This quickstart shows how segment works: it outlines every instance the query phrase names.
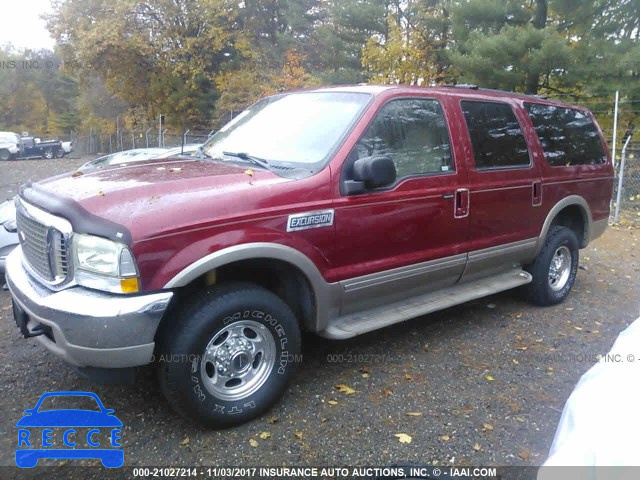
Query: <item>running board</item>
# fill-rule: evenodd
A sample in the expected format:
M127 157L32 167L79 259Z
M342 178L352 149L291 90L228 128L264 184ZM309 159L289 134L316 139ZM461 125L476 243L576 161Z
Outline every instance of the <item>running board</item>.
M530 283L533 279L530 274L522 270L513 270L508 272L421 295L407 300L340 317L329 324L326 329L318 333L322 337L333 339L346 339L436 311Z

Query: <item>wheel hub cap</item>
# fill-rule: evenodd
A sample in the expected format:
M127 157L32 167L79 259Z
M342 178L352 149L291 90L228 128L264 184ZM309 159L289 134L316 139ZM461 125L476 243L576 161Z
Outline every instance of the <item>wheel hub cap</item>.
M200 365L201 377L205 386L209 392L219 399L233 401L248 397L261 387L266 381L273 368L276 352L275 341L272 334L263 324L250 320L245 320L230 324L215 334L206 347Z
M552 290L558 291L565 287L570 277L572 260L571 253L567 246L561 246L555 251L550 263L548 279L548 283Z

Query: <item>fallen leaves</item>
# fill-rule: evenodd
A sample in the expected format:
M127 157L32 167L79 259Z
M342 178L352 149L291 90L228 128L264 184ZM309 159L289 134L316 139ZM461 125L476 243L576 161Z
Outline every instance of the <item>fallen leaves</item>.
M279 422L279 418L274 416L273 416L266 420L267 424L271 424L271 425L275 424Z
M191 442L190 441L189 437L185 437L180 443L182 445L187 445Z
M264 440L269 439L271 437L271 433L264 431L259 434L259 437Z
M253 439L249 439L249 445L252 447L257 447L259 445L257 441L256 440L252 438Z
M181 172L182 170L182 168L180 167L173 167L168 170L173 173Z
M407 416L411 416L415 417L423 415L422 414L422 412L406 412L405 415Z
M518 457L525 461L528 461L531 455L529 451L527 450L523 450L518 453Z
M493 381L495 380L493 376L491 375L486 375L485 378L487 381Z
M337 401L333 400L329 400L327 403L330 405L337 405L338 403Z
M334 387L338 392L342 393L347 394L347 395L356 393L356 390L352 388L345 384L339 384Z
M382 393L384 396L388 396L393 395L393 389L390 387L385 387L382 389Z
M303 433L300 431L295 431L293 434L295 438L299 439L300 441L303 437Z
M410 435L403 433L402 433L395 434L396 439L397 438L400 443L409 444L412 442L412 438Z
M442 435L438 438L442 441L447 442L450 440L450 436L445 434L443 435Z
M485 423L484 423L482 428L484 432L485 431L490 431L494 429L494 428L491 424Z
M75 172L71 175L74 179L75 178L82 176L84 173L81 171L77 171Z
M243 172L249 176L253 176L254 172L252 169L247 169Z
M412 375L408 373L405 373L404 375L404 379L408 381L412 380Z
M481 446L477 442L472 446L473 450L478 451L482 450L481 449Z

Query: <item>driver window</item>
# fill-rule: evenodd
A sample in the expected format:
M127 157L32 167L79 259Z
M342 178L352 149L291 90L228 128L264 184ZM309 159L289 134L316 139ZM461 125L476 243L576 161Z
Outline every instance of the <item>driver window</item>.
M451 147L445 117L438 101L431 99L403 99L391 101L382 108L357 144L356 149L359 158L385 155L392 159L396 167L398 179L413 175L428 174L454 171L455 169L451 154Z

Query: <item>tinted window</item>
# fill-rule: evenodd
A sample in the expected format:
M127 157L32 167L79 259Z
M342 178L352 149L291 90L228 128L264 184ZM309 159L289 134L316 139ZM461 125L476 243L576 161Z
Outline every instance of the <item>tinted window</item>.
M461 103L472 144L476 169L484 169L526 166L530 164L530 160L526 142L523 135L522 130L510 106L502 103L469 101L463 101Z
M606 162L606 155L598 131L591 118L586 114L577 110L546 105L527 103L525 107L533 123L541 143L547 162L552 166L561 166L602 164Z
M429 99L405 99L392 101L382 108L359 141L356 148L359 159L370 156L385 155L391 157L395 164L398 178L419 174L453 171L454 167L452 160L450 142L445 117L438 101Z

